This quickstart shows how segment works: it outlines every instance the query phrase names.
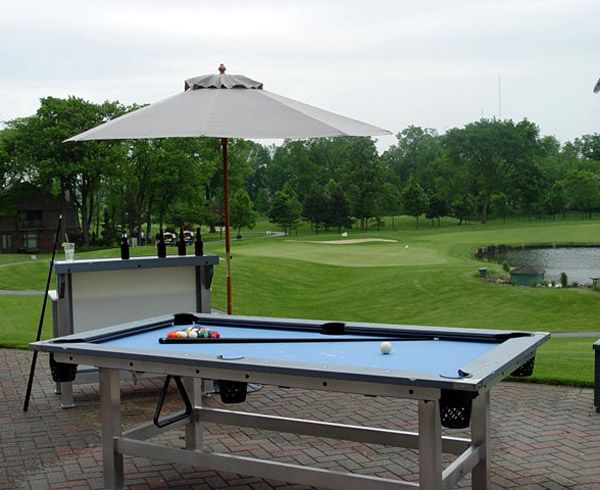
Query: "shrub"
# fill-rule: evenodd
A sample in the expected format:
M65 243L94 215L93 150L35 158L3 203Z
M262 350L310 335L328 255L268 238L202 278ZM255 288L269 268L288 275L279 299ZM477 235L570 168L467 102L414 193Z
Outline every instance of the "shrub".
M509 272L511 267L509 262L505 260L505 261L502 262L502 267L505 272Z
M566 273L565 272L561 272L560 277L560 282L562 287L568 287L568 278Z

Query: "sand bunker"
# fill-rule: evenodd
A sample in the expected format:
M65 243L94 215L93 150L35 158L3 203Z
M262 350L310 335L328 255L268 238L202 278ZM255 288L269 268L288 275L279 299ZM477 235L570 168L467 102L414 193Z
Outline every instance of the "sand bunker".
M354 239L340 240L320 241L316 241L311 243L336 244L334 245L341 244L353 244L373 242L397 242L397 240L388 239L368 238L362 239Z

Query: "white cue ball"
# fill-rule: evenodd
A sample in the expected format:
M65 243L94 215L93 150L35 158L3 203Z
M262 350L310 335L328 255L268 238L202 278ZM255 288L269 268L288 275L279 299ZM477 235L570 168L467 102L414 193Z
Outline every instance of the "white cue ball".
M381 343L380 347L380 351L384 354L389 354L392 350L392 345L390 342L386 341L385 341Z

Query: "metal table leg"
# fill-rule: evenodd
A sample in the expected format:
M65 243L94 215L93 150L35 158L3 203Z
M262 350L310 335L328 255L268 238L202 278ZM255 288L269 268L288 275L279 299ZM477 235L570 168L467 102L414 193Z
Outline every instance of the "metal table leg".
M117 451L115 438L122 435L121 424L120 390L118 370L109 368L99 368L100 407L102 434L102 446L104 478L104 484L106 489L120 489L124 488L124 478L123 455Z
M186 390L194 408L190 420L186 425L185 432L186 449L193 450L197 449L201 450L203 446L202 427L198 419L197 409L202 408L202 402L201 398L202 392L202 379L198 378L184 378L183 380Z
M440 490L442 487L442 449L441 426L439 406L438 400L419 400L418 411L419 453L419 488L430 490Z
M594 385L594 403L596 408L596 412L600 413L600 340L597 340L593 345L595 360L595 364Z
M66 408L71 408L75 406L73 395L73 382L61 382L56 384L58 388L57 393L60 393L60 398L61 408L65 409Z
M472 490L483 490L488 489L490 485L489 464L490 459L489 454L490 398L490 391L484 393L480 393L473 401L471 420L471 433L472 443L480 448L480 462L472 469Z

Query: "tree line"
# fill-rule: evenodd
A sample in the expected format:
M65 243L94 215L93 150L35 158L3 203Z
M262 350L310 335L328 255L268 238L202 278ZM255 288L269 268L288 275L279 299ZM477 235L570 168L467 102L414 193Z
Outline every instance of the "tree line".
M278 146L266 146L242 139L231 140L229 151L232 227L252 227L258 212L289 233L304 219L316 230L341 230L352 225L364 229L373 223L380 224L384 216L407 214L415 217L416 226L423 215L435 222L446 216L456 217L459 224L476 219L485 223L491 217L505 218L512 215L555 218L569 211L579 211L584 219L600 208L600 134L585 135L563 145L553 136L541 136L538 127L531 121L482 119L440 134L431 129L410 126L398 133L396 143L379 155L373 138L328 138L305 140L287 140ZM35 115L6 122L0 133L0 178L4 189L18 182L27 182L51 191L78 209L83 244L111 244L122 230L142 230L151 238L154 225L177 228L203 224L213 232L224 223L221 152L218 138L191 138L63 143L67 138L137 108L116 102L92 103L76 97L63 98L45 97ZM0 201L0 212L9 213Z

